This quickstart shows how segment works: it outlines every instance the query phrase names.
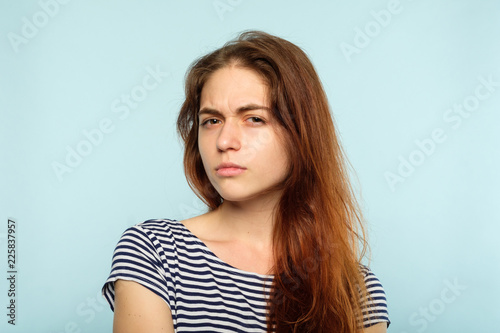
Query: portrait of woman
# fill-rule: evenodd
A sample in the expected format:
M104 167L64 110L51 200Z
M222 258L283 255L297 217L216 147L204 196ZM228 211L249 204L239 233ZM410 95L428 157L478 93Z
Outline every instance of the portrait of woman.
M390 323L384 289L375 275L363 262L367 245L362 215L348 177L348 164L335 128L327 98L316 70L303 50L285 39L259 31L246 31L224 45L196 60L188 70L185 81L185 99L178 115L177 130L184 144L184 169L189 185L208 207L207 213L180 221L169 219L148 220L131 227L124 232L114 252L111 272L103 288L104 296L114 311L114 332L365 332L369 333L384 332Z
M0 2L0 34L3 38L0 66L0 220L0 246L3 250L3 317L0 332L81 333L285 332L306 333L428 333L497 332L500 313L498 278L500 271L499 223L500 113L500 1L443 0L313 1L258 0L110 1L29 0Z

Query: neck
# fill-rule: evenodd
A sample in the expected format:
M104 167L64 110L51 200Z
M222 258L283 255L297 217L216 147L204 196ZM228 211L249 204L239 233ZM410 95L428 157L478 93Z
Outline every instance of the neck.
M259 246L268 247L272 247L272 238L274 223L274 219L275 209L279 200L280 194L275 192L242 202L225 201L213 212L217 217L218 222L222 230L226 230L226 237L232 239Z

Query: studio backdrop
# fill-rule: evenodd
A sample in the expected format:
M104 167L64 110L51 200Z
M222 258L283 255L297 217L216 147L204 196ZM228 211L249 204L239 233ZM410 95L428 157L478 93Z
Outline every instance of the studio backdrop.
M288 1L240 0L138 1L0 0L0 264L0 332L112 332L112 313L99 292L109 273L112 254L119 237L126 228L150 218L184 219L205 212L205 208L188 187L182 169L182 147L174 126L183 97L183 78L191 61L249 29L262 30L289 40L307 51L321 77L343 145L354 171L351 176L358 192L368 230L372 256L366 260L386 289L391 321L389 332L401 333L444 332L498 332L500 257L500 175L500 0L454 0Z

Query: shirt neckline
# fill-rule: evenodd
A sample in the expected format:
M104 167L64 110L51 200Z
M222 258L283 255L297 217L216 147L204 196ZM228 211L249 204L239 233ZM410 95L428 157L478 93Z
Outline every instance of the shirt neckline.
M186 227L181 221L177 220L168 220L176 223L186 232L193 238L203 246L206 252L207 252L215 258L222 264L236 271L241 274L246 275L253 275L258 277L262 279L273 279L275 275L266 274L262 274L254 272L243 270L234 266L229 264L217 256L206 244Z

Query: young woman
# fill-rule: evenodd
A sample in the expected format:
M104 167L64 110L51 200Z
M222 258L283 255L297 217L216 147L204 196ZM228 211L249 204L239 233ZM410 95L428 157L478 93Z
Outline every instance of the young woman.
M164 219L147 221L126 230L115 250L111 274L102 290L114 311L114 332L368 332L385 332L389 322L384 292L378 280L368 268L360 264L365 245L359 210L349 184L343 154L336 136L326 96L313 66L302 50L286 40L260 32L242 33L237 39L196 61L189 70L186 79L186 97L178 118L178 130L185 143L184 167L189 184L209 208L208 213L182 221Z

